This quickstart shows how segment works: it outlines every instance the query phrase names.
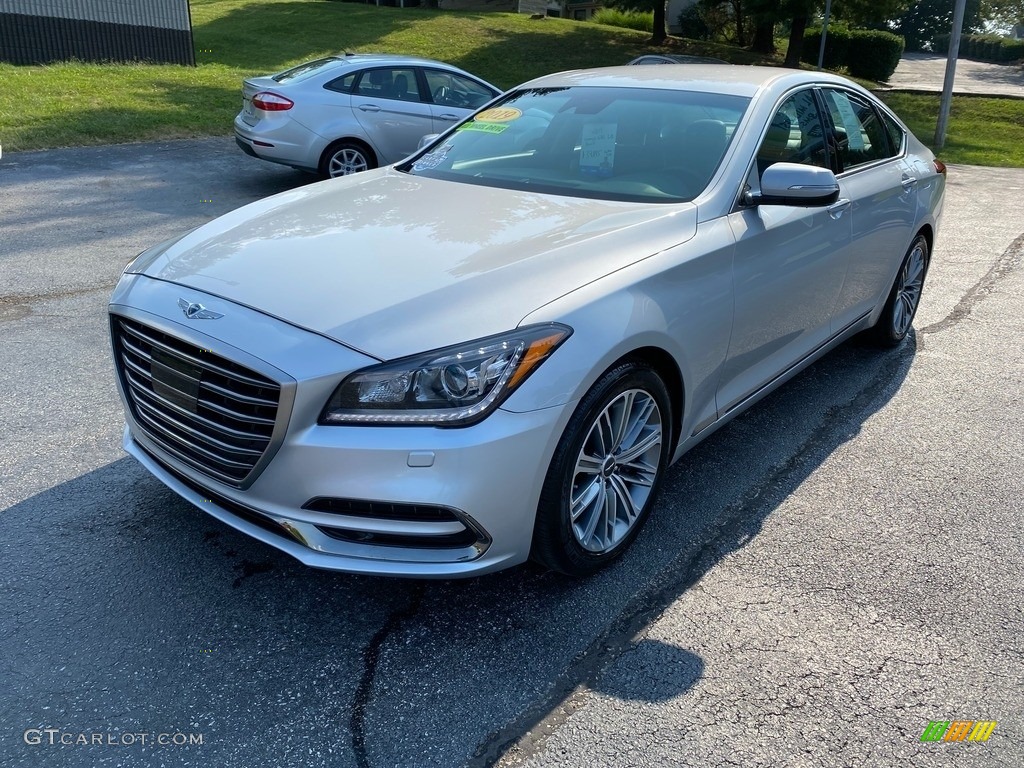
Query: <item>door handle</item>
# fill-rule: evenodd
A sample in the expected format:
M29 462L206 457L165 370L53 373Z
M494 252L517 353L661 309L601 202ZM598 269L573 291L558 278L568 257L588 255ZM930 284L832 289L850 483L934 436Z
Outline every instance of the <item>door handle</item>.
M918 182L917 178L908 176L903 178L901 182L902 186L905 191L909 191L916 186Z
M437 120L438 119L446 121L454 121L458 119L458 115L450 113L444 113L437 116Z
M357 107L364 112L378 112L382 110L378 105L372 104L362 104Z
M835 203L827 207L827 211L832 218L836 220L840 219L844 212L848 210L851 206L851 199L840 199Z

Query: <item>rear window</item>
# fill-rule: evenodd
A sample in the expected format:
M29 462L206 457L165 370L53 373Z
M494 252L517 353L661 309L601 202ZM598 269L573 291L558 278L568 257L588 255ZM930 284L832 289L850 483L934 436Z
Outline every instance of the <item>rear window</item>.
M343 63L341 59L334 57L329 57L305 63L279 73L272 75L272 79L277 82L282 84L301 80L323 70Z

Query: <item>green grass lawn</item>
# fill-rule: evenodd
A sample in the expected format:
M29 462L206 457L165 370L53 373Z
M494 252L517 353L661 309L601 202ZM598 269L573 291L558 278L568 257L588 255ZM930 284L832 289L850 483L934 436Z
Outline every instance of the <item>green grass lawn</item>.
M1024 167L1024 100L1004 98L990 98L970 96L955 96L952 101L945 146L935 153L946 162L999 167ZM932 147L940 101L938 95L914 94L895 92L880 94L886 103L904 120L919 139Z
M228 134L240 105L241 80L248 76L270 73L313 58L342 51L406 53L448 61L505 88L536 76L565 69L621 64L647 50L648 33L558 19L531 20L525 15L490 13L461 13L422 9L403 9L321 0L191 0L197 66L63 63L49 66L0 66L0 143L6 151L167 138ZM674 41L673 51L719 56L734 50L725 46ZM737 50L747 64L760 58Z
M534 21L523 15L496 13L461 13L422 9L401 9L323 0L191 0L197 66L71 63L22 67L0 63L0 144L6 151L171 138L229 134L240 103L240 87L243 77L274 72L296 63L339 51L408 53L448 61L503 87L558 70L619 64L649 49L647 33L596 24L548 18ZM948 162L1024 167L1024 100L962 98L954 100L948 143L941 156ZM931 140L938 108L937 97L888 93L885 98L923 140ZM740 64L776 62L734 47L672 39L671 51L714 56Z

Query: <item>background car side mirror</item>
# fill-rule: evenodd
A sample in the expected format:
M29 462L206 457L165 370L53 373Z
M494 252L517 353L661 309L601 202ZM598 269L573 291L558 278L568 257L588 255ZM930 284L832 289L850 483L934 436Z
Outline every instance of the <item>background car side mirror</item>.
M437 133L433 133L422 136L418 143L417 150L423 149L427 145L435 140L441 134Z
M767 205L778 205L808 207L826 206L836 202L839 196L839 185L834 173L829 169L813 166L781 162L770 165L762 175L760 183L760 193L746 193L743 201L750 206Z

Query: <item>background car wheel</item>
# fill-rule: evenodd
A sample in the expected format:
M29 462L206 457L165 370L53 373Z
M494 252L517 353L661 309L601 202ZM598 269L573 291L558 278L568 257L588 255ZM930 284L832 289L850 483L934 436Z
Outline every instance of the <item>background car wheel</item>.
M546 567L572 576L590 575L616 558L634 539L649 514L670 457L672 429L671 402L664 383L654 370L644 363L627 361L607 372L583 398L569 422L554 455L543 486L534 533L531 557Z
M376 159L372 152L364 145L350 141L341 141L330 145L323 155L320 166L320 174L326 178L333 178L348 175L377 167Z
M903 261L882 313L877 322L868 332L868 339L874 344L884 347L895 347L903 341L910 329L919 304L930 259L928 241L919 233L912 243Z

